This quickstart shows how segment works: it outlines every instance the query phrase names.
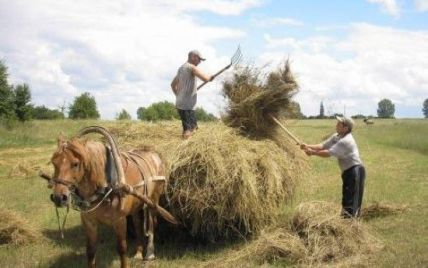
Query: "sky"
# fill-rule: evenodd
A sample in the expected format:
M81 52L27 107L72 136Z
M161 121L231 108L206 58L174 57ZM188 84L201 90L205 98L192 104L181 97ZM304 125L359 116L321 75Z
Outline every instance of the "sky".
M49 0L15 1L0 0L0 59L8 66L9 79L11 84L28 83L31 89L33 104L56 108L70 105L76 96L88 91L95 98L102 119L114 119L118 112L125 108L135 120L137 109L159 101L176 101L169 86L180 65L184 63L190 50L197 49L208 59L199 66L204 73L211 74L228 64L239 44L244 58L243 63L261 67L266 71L275 70L288 58L300 87L299 93L294 97L305 115L318 115L322 101L327 115L336 113L376 115L377 103L386 97L395 104L395 116L399 118L422 117L422 103L428 96L428 0L302 0L298 1L284 0L105 0L82 1ZM225 101L221 94L222 82L232 74L232 69L198 92L198 106L218 116L224 108Z

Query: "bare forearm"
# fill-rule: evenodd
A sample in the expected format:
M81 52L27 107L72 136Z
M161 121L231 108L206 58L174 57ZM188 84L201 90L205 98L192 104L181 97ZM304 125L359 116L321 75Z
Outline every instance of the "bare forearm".
M329 151L324 149L320 150L314 150L310 149L307 151L307 155L312 156L310 155L315 155L317 156L326 158L331 156Z
M311 149L313 150L320 151L318 150L323 150L323 148L322 144L311 144L313 145L309 144L311 145L306 145L306 147Z
M194 67L193 70L194 75L200 79L205 82L211 81L212 79L212 77L208 75L207 75L202 72L196 67Z

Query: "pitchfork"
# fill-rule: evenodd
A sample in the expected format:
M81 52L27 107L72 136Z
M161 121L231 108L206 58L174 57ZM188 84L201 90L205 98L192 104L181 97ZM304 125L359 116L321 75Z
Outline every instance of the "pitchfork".
M219 75L228 69L233 65L235 65L239 63L242 59L242 55L241 50L239 45L236 51L232 57L230 63L222 69L213 75L211 80L206 82L205 82L197 87L198 90L211 81Z

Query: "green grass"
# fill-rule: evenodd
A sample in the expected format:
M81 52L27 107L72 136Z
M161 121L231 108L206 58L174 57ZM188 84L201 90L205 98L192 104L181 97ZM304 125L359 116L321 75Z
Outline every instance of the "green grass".
M410 210L402 214L373 219L365 222L371 232L384 243L385 248L370 258L369 267L423 267L428 265L428 204L428 120L377 120L374 125L367 126L358 120L354 135L367 170L367 177L363 205L378 201L408 205ZM46 183L33 174L24 179L20 173L16 174L9 172L20 163L27 165L37 165L47 168L47 163L55 147L55 139L61 131L67 136L75 134L81 127L95 124L112 125L116 122L78 121L62 120L64 121L36 121L18 125L11 130L0 127L0 204L19 212L43 230L44 239L37 243L22 247L0 246L0 267L85 267L85 244L78 213L72 211L69 217L64 241L59 240L54 209L49 200L50 190L46 188ZM341 184L340 173L336 160L311 157L308 174L300 183L292 203L284 208L284 221L298 203L306 201L321 200L341 203ZM157 244L158 259L156 263L158 267L192 267L204 260L220 256L238 245L230 244L205 245L185 242L171 234L170 239L162 238ZM334 132L335 120L305 120L286 122L289 129L297 136L307 143L318 143L325 137ZM100 267L118 267L119 262L115 250L115 243L112 230L103 227L97 260ZM285 262L276 262L265 266L286 266ZM129 251L130 256L133 249L131 244ZM177 132L181 131L177 123Z

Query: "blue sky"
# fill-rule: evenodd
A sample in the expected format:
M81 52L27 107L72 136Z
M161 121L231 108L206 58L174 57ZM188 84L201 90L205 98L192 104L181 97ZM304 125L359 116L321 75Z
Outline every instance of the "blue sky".
M32 89L34 103L54 108L71 103L74 97L84 92L90 92L96 99L102 118L111 120L124 107L135 119L137 107L164 100L175 101L168 85L179 67L186 59L187 51L197 48L209 59L200 66L204 72L212 73L224 66L240 43L246 62L265 67L266 71L277 68L284 59L290 58L292 70L300 83L300 91L295 98L300 104L305 115L316 115L319 111L319 104L323 100L327 114L346 111L348 115L360 113L375 115L378 102L383 98L389 98L396 104L396 117L422 117L422 103L428 96L428 0L281 1L277 0L222 0L94 1L36 0L31 2L22 0L10 1L0 0L0 57L9 68L11 83L28 83ZM219 116L224 106L221 90L222 81L229 76L230 71L199 92L198 105Z

